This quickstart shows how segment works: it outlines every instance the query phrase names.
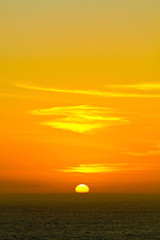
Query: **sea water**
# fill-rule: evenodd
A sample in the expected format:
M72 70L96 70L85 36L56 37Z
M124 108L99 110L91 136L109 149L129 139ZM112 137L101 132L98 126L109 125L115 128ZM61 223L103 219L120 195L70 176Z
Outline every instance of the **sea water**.
M0 240L77 240L126 240L160 240L160 195L152 194L78 194L73 194L4 194L0 194Z

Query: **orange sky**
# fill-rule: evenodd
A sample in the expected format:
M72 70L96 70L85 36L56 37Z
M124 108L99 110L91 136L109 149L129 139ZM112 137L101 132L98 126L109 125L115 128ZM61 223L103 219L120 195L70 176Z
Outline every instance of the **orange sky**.
M50 1L19 1L4 0L0 4L2 15L2 31L0 59L1 65L0 88L0 192L73 192L76 185L82 183L87 184L92 192L158 192L160 183L160 72L159 68L160 58L160 29L159 22L160 4L158 0L136 0L132 1L122 0L96 1L90 0L79 2L70 0Z

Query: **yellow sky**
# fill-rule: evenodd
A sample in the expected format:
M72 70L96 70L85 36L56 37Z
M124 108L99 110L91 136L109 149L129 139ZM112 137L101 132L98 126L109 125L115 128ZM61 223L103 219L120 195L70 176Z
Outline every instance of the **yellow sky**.
M2 30L0 60L1 65L0 84L0 109L1 113L0 124L0 192L73 192L76 185L81 183L88 184L92 192L159 192L160 176L160 75L160 27L159 21L160 5L159 0L136 0L132 1L124 0L91 0L78 2L71 0L49 1L51 0L41 1L36 0L22 1L0 0Z

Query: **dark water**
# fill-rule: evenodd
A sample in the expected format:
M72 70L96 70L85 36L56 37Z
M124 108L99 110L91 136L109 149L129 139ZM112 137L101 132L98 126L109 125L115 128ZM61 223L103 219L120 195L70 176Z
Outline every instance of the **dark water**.
M0 240L66 240L78 239L89 240L100 240L104 239L109 240L160 240L160 195L147 195L113 194L62 194L57 195L51 194L39 194L35 195L0 195Z

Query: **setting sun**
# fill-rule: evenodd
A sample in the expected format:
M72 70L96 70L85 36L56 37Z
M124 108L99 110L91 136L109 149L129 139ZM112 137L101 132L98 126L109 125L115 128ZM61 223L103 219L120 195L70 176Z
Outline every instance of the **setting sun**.
M88 186L84 184L82 184L78 185L75 189L75 191L78 193L88 193L89 191L89 187Z

